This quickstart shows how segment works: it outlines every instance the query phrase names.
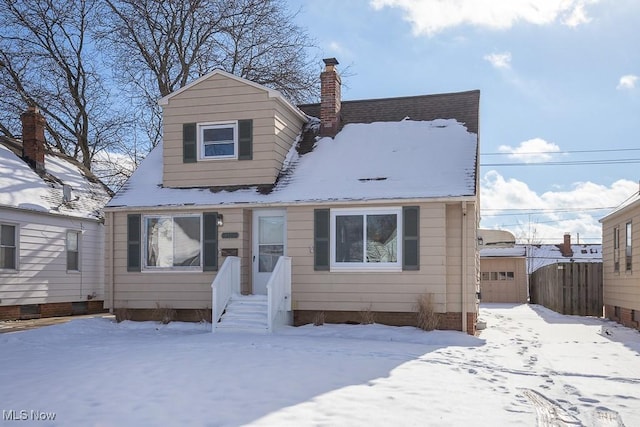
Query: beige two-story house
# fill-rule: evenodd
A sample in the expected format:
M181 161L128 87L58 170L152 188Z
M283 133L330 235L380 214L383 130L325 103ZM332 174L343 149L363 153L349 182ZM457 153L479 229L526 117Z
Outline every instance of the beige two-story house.
M439 328L474 332L478 309L479 258L477 250L478 200L478 127L479 91L356 101L342 101L336 59L327 59L321 77L321 103L295 106L276 91L222 71L213 71L159 101L163 111L163 142L155 148L106 207L106 237L107 305L124 318L149 319L160 309L169 309L175 318L196 320L210 312L214 329L255 327L270 330L274 321L299 325L314 322L360 322L365 312L377 322L395 325L415 325L419 297L428 294L440 319ZM241 324L242 312L253 312L254 320Z

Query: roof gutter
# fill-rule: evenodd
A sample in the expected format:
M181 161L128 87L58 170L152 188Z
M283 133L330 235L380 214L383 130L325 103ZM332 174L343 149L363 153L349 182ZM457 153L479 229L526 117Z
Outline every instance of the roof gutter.
M394 204L417 203L449 203L472 202L476 202L476 196L461 196L455 197L417 198L398 199L338 200L306 201L275 202L269 203L241 202L236 202L217 204L190 204L168 205L144 206L116 206L103 208L105 212L116 212L120 211L135 212L139 211L143 212L169 210L192 210L196 209L253 208L266 208L279 207L333 205L331 206L354 205Z
M48 211L42 211L33 209L23 208L18 207L4 204L0 204L0 208L4 208L17 211L43 215L59 218L71 219L76 220L85 220L99 223L103 223L105 219L100 218L81 216L72 215L60 213L55 213Z

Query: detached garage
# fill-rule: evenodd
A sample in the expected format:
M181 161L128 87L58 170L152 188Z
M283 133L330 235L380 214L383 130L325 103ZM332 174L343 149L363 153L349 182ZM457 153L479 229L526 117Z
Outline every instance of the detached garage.
M526 250L525 246L513 246L515 247L497 248L485 248L480 250L480 265L481 275L480 279L481 298L481 302L514 303L527 303L528 299L528 288L526 268Z

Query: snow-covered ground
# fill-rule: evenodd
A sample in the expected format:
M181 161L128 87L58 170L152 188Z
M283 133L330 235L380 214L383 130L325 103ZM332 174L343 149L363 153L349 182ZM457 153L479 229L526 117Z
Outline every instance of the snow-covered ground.
M213 335L208 324L114 323L107 319L81 319L60 325L0 335L0 425L32 425L8 420L54 416L56 420L32 422L37 425L84 426L226 426L243 425L280 426L321 425L330 426L415 425L470 426L537 425L640 426L640 333L605 320L560 315L538 306L493 304L482 306L481 315L488 327L477 337L441 331L426 333L415 329L370 325L333 325L287 328L272 335L226 333Z

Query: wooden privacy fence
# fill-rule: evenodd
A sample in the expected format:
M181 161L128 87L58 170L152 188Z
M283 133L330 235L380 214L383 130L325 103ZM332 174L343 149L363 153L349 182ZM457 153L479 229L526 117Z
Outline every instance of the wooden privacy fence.
M543 267L535 271L530 278L530 303L542 305L561 314L603 317L603 280L602 263L559 263Z

